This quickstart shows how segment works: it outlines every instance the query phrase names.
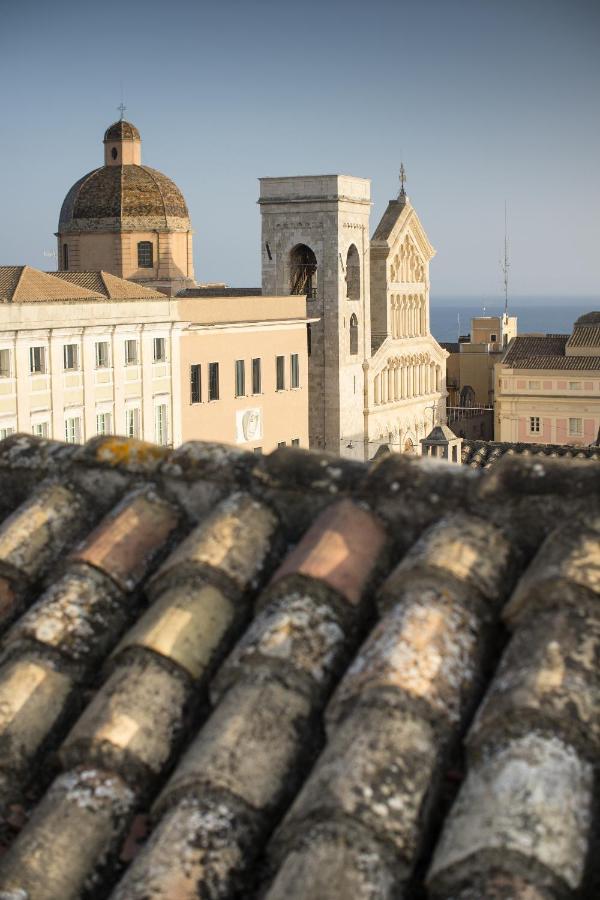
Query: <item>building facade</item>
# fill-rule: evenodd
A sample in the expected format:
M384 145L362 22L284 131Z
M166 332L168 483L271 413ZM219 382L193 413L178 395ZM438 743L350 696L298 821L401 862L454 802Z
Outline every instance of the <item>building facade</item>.
M141 163L141 138L138 129L130 123L122 120L108 127L104 136L104 165L83 176L70 189L62 205L57 232L59 270L78 272L103 270L171 295L194 283L192 229L186 202L181 192L170 178Z
M43 273L28 267L0 267L0 438L17 431L78 443L98 434L120 434L170 446L192 439L214 440L265 453L283 443L308 447L308 364L306 346L306 303L303 297L220 296L215 298L172 298L105 273Z
M495 441L582 446L590 445L597 440L600 429L600 312L593 312L578 318L571 335L520 336L513 340L503 358L496 366Z
M445 353L429 331L429 263L434 253L416 213L402 189L398 199L391 201L374 234L370 239L370 180L348 176L333 175L260 179L262 278L263 293L303 293L307 295L309 315L319 320L310 327L309 372L309 429L311 446L362 459L370 459L379 451L421 452L419 442L445 415Z

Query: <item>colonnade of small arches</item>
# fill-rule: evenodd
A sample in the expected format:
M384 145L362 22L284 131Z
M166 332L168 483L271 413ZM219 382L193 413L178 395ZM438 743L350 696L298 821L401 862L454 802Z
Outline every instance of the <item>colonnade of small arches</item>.
M424 295L411 295L392 294L390 299L391 303L391 332L393 338L420 336L425 336L427 332L426 299Z
M390 281L396 283L410 283L421 282L425 280L425 269L416 247L409 235L406 235L398 251L391 262L390 271Z
M379 441L380 445L387 445L392 452L396 452L414 454L420 454L420 439L426 437L431 429L431 418L410 423L399 421L394 425L388 423L385 430L380 430L379 437Z
M432 361L427 354L420 354L391 359L383 370L374 377L374 404L378 405L430 394L441 391L441 366Z

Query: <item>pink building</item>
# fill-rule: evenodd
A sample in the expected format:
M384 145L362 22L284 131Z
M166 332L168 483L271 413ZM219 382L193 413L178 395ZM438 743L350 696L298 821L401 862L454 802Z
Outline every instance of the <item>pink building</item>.
M576 322L571 335L522 335L512 340L502 360L495 366L495 440L499 441L553 444L588 445L596 441L600 430L600 312L592 312L580 317Z

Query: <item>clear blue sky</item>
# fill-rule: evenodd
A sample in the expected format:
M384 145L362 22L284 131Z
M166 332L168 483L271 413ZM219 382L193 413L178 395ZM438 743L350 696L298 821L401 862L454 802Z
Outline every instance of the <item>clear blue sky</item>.
M0 136L0 262L53 267L42 251L53 248L60 205L70 184L102 162L102 131L117 118L122 81L128 117L142 131L143 161L172 177L185 193L195 230L196 278L245 285L259 284L258 176L339 172L372 178L372 230L398 186L397 171L402 158L408 174L407 190L438 253L431 266L432 296L493 299L500 296L504 201L508 201L512 294L568 298L600 296L600 3L596 0L460 0L340 2L201 2L121 3L114 0L45 3L24 0L3 6L0 30L0 85L2 113Z

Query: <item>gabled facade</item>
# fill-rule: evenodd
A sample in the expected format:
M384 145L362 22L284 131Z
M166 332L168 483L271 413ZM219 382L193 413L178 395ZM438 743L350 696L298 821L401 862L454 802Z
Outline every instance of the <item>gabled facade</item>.
M434 253L417 215L403 192L398 200L391 201L371 241L369 237L370 180L348 176L336 175L260 179L260 202L262 217L262 294L302 293L308 297L308 315L320 320L311 325L309 337L309 431L311 447L366 460L385 450L419 452L419 441L438 423L444 421L445 399L445 353L429 332L429 263Z

